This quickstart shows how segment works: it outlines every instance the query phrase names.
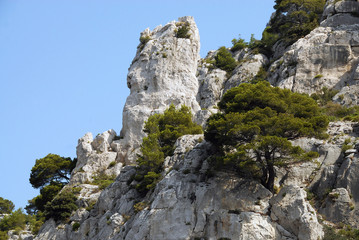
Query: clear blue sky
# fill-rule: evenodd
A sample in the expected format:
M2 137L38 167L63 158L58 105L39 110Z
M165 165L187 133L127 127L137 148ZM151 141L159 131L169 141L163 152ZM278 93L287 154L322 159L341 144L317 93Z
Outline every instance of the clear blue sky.
M274 0L223 0L219 1L185 0L178 1L160 0L153 1L143 0L119 1L109 0L0 0L0 135L0 196L12 200L17 208L26 206L27 201L38 194L38 190L33 189L28 181L31 169L37 159L44 157L50 152L64 156L75 157L77 140L87 132L91 132L95 135L112 128L119 133L122 126L122 111L126 98L129 93L126 84L127 70L135 54L140 32L148 27L152 29L183 16L189 15L194 17L199 29L201 38L201 56L204 57L208 51L224 45L231 46L231 40L239 35L248 40L252 32L259 39L273 11Z

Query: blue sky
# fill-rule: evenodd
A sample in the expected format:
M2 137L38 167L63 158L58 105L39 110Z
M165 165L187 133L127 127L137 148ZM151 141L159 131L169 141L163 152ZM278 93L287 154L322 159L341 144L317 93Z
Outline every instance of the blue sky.
M26 206L27 201L38 194L38 190L32 188L28 180L31 169L37 159L44 157L49 153L53 153L68 157L75 157L77 140L87 132L91 132L95 135L112 128L119 133L122 126L122 109L129 93L126 83L127 70L135 54L140 32L148 27L152 29L161 24L163 25L182 16L193 15L199 29L201 40L201 56L204 57L208 51L224 46L231 46L231 40L239 35L248 40L252 32L259 39L273 11L274 0L227 0L217 1L183 0L179 1L157 0L153 1L137 0L128 1L96 0L0 0L0 131L0 196L12 200L17 208Z

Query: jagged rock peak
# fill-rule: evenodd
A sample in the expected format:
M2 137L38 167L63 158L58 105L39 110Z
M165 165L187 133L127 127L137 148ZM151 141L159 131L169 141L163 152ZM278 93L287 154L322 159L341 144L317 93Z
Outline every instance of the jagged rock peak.
M135 151L138 147L144 135L143 129L144 123L151 114L163 112L171 103L177 106L184 104L192 108L194 112L198 111L200 108L196 100L198 88L198 82L196 77L197 63L200 58L199 53L200 46L198 29L194 21L193 17L182 17L165 25L156 27L153 31L147 29L141 33L140 42L136 55L129 69L127 80L127 84L131 92L127 99L123 112L123 126L121 134L122 139L120 148L123 153L123 158L129 163L133 163L135 158Z

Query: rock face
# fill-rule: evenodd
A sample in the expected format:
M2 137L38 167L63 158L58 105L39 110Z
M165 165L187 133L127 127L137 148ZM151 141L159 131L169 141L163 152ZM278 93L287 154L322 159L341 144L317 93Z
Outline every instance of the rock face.
M276 61L270 66L270 75L269 80L273 85L290 89L297 92L311 94L319 91L324 87L342 90L337 95L336 100L347 105L356 105L359 101L356 93L358 76L357 71L359 60L359 43L359 18L357 15L359 7L359 2L355 1L327 1L321 25L306 36L295 43Z
M269 62L266 56L262 54L254 54L246 49L245 49L241 51L235 55L238 55L239 66L233 71L233 75L225 82L224 88L224 92L225 92L230 89L230 88L235 87L242 83L249 82L253 79L260 69L269 63Z
M176 107L185 104L191 107L194 114L194 120L203 125L211 114L217 112L216 105L226 91L232 87L251 80L269 61L265 56L244 49L232 54L240 63L231 76L213 66L213 58L217 51L211 51L205 59L199 59L199 33L193 18L186 17L151 30L147 29L141 33L141 42L129 70L127 84L131 91L123 111L123 128L119 137L113 129L94 137L89 133L79 139L77 150L78 162L71 175L69 186L81 188L77 203L80 208L74 212L66 224L59 224L51 220L46 222L35 239L63 240L68 239L167 239L233 239L252 240L260 239L289 240L324 239L323 227L318 221L317 211L329 221L348 224L357 227L359 223L359 194L356 190L359 186L359 140L359 126L351 122L338 122L330 123L327 140L303 138L292 140L293 144L301 147L307 151L317 151L320 156L312 161L295 163L283 168L277 166L275 185L280 191L274 195L255 180L242 178L231 171L212 173L208 167L215 147L204 140L203 135L184 135L176 141L174 155L165 159L163 177L154 190L145 196L140 195L135 188L137 183L134 179L136 173L135 160L144 134L143 129L144 123L151 114L163 112L172 102ZM269 79L272 84L299 92L311 94L325 87L341 90L334 99L338 102L349 105L357 105L359 70L359 25L355 24L358 1L336 1L328 0L326 6L322 24L308 35L292 45L280 58L272 63L269 69ZM95 176L100 173L117 176L114 182L102 191L99 187L91 184ZM188 26L188 35L184 38L177 38L178 29ZM342 151L343 144L351 143L350 150ZM71 227L76 223L81 224L77 231ZM347 24L335 24L340 20ZM317 201L309 203L313 196Z
M272 210L271 216L273 220L278 220L278 223L298 237L299 240L312 239L314 240L323 238L324 234L322 227L318 222L316 216L315 211L311 205L306 201L306 192L298 186L285 186L278 194L278 195L271 200Z
M97 203L91 211L78 210L71 219L70 223L56 230L54 221L48 221L42 228L36 239L177 239L192 239L196 238L215 239L226 238L247 240L252 239L317 239L322 236L322 227L317 221L316 213L305 199L305 191L297 187L289 188L281 191L274 199L271 192L255 181L243 179L233 173L219 173L213 177L208 178L207 167L207 160L211 153L212 145L202 140L204 135L184 136L177 140L175 154L167 163L171 169L157 186L153 193L142 199L128 181L134 173L134 168L130 166L123 168L115 183L101 193ZM77 222L81 223L79 230L75 233L71 228L71 223Z
M135 163L136 151L144 135L143 128L145 120L151 115L155 113L162 113L172 103L177 106L184 104L191 107L194 112L198 111L200 108L196 98L198 87L198 81L196 77L197 63L200 57L199 52L200 47L198 30L192 17L183 17L177 22L173 21L164 26L160 26L151 31L148 29L141 33L141 39L147 39L140 44L135 57L129 69L127 80L127 84L131 92L127 99L123 112L123 126L121 134L121 151L126 152L124 158L127 163ZM180 38L176 37L176 31L186 24L189 26L189 38Z

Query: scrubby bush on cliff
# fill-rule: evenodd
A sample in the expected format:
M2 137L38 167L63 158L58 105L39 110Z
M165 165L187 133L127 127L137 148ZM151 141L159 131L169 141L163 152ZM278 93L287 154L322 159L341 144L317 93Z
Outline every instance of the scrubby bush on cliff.
M140 182L136 187L140 192L145 193L150 189L154 188L161 175L162 167L165 157L173 155L174 149L174 144L179 137L188 134L198 134L202 133L202 128L193 122L190 108L183 105L180 109L176 109L172 103L169 108L162 114L155 114L149 117L145 124L144 131L147 135L143 140L141 147L141 154L137 160L138 166L135 180Z
M276 11L274 15L271 19L268 26L263 33L262 41L269 49L278 39L285 43L285 45L289 45L295 42L300 38L305 36L316 27L318 26L324 7L326 0L276 0L276 3L274 7Z
M98 185L99 189L102 190L109 186L109 185L113 183L116 177L115 175L107 175L103 172L100 172L96 174L97 175L93 177L93 182L92 180L91 184L96 185Z
M217 53L215 56L215 66L229 73L230 73L234 70L237 65L237 64L236 60L232 57L232 54L224 47L220 47L222 48L219 48Z
M344 106L338 103L335 103L332 101L333 97L340 91L333 89L329 89L325 87L320 91L311 95L312 98L317 101L317 102L323 109L323 110L327 116L328 115L330 120L333 121L344 120L348 121L359 122L359 106L355 106L351 107Z
M11 212L10 214L3 217L0 222L0 239L7 239L7 232L11 230L15 230L15 233L19 233L20 231L24 230L31 217L25 214L22 209L18 209L18 210Z
M187 22L179 22L175 25L179 28L175 30L176 37L179 38L190 38L191 35L188 33L190 29L190 24Z
M283 166L296 160L306 160L317 155L316 153L306 153L299 147L292 146L289 140L297 137L306 136L325 137L324 133L328 124L328 120L326 116L322 114L320 109L315 101L308 96L294 93L289 90L271 87L268 82L261 82L257 84L241 84L240 86L230 89L223 97L218 106L221 112L213 115L208 120L208 126L205 132L205 138L219 148L220 156L212 159L212 166L219 167L229 167L235 169L242 174L248 173L259 178L264 186L273 192L273 187L275 175L274 166Z
M236 38L232 39L232 44L233 46L231 47L231 51L234 52L245 48L248 47L248 43L244 41L246 40L244 39L239 36L239 37L237 40Z
M48 219L52 218L56 221L65 221L70 217L72 212L76 210L78 208L76 204L77 197L76 196L73 191L69 189L65 189L55 197L52 201L47 203L45 206L44 215L46 219Z
M12 212L15 206L14 206L13 202L7 199L5 199L1 197L0 198L0 214L8 214Z

